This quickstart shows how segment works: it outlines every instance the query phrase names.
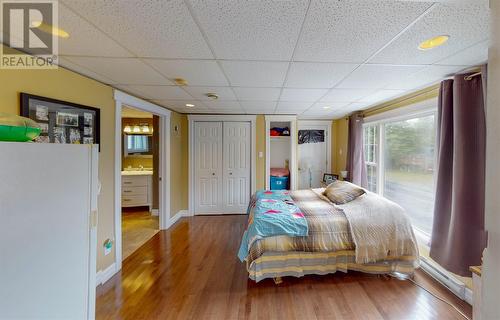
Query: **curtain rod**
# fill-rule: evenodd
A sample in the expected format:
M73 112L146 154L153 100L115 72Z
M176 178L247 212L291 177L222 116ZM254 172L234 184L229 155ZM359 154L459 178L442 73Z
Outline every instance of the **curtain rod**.
M471 79L477 76L482 74L480 73L482 72L477 72L472 74L471 74L464 77L464 80L468 81L473 80Z

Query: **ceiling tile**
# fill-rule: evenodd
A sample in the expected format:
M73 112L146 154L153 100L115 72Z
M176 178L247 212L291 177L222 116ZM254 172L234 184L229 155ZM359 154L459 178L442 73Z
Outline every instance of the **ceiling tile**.
M88 57L65 57L70 61L90 70L100 74L112 80L116 83L125 84L160 85L173 84L153 69L138 59L132 58L110 58Z
M238 101L218 100L211 100L209 101L203 101L204 105L208 107L208 108L221 110L224 109L235 109L239 110L241 109L241 105Z
M197 59L214 58L200 31L193 19L188 9L182 0L158 1L86 0L64 0L64 3L105 32L122 45L140 57L177 58L192 58Z
M188 81L188 85L201 86L227 86L228 83L222 71L216 61L202 60L173 60L151 59L145 59L145 61L161 73L167 78L172 80L176 78L182 78Z
M74 63L63 57L60 56L58 57L59 61L59 66L61 66L65 68L80 74L101 82L105 84L115 84L116 82L104 76L92 71L78 65Z
M270 101L274 101L278 100L280 93L280 88L254 88L238 87L234 87L233 89L238 99L239 100Z
M209 109L200 101L190 100L174 100L156 99L158 100L153 100L153 102L177 111L180 112L185 113L189 113L207 110ZM194 107L188 107L184 106L187 104L193 104L196 106Z
M467 67L461 66L445 66L431 65L433 66L428 66L418 72L394 81L386 86L385 89L412 90L414 90L429 86L439 82L452 75L462 70Z
M360 99L366 96L375 92L375 89L340 89L334 88L328 92L328 94L321 99L321 102L352 102Z
M240 109L209 109L211 114L243 114L247 113L243 109L239 108Z
M190 100L190 99L194 100L192 97L179 87L175 86L153 86L133 85L121 86L123 87L127 87L142 93L146 99L159 100Z
M406 92L405 90L379 90L374 93L359 100L359 102L363 102L370 103L370 104L382 102L389 99L394 98Z
M251 61L221 61L222 68L223 68L226 75L227 75L232 86L266 87L281 87L283 84L289 64L288 62L273 62Z
M304 102L308 101L312 102L316 101L328 92L328 89L296 89L284 88L280 96L280 100L287 101L304 101Z
M347 106L350 103L340 102L318 102L314 104L313 104L310 109L306 110L309 112L328 113L330 113L334 111L339 110Z
M312 102L308 102L288 101L279 101L277 105L276 111L288 111L292 112L299 111L303 111L309 108L312 104Z
M368 64L367 65L363 65L357 69L336 87L339 88L371 88L376 89L381 88L392 82L397 81L422 69L423 69L423 66L396 66Z
M299 34L301 25L305 15L308 1L303 0L295 1L248 1L242 0L224 1L220 0L216 1L190 0L193 12L205 33L218 59L278 60L289 60L291 56Z
M276 102L274 101L240 101L240 104L244 110L248 113L252 114L265 113L274 113L274 111L276 107Z
M214 93L218 95L218 101L225 100L236 100L236 96L234 95L233 90L229 87L199 87L187 86L183 88L195 98L201 100L214 101L205 94L210 93Z
M301 38L296 49L294 61L303 61L346 62L363 62L389 41L427 9L432 4L428 2L376 1L353 0L345 1L313 0L304 24Z
M463 50L479 41L487 39L489 35L489 26L490 22L488 5L487 1L474 2L468 3L441 3L436 5L432 10L376 56L369 62L378 63L405 64L432 64L452 54ZM442 46L426 51L418 50L418 45L423 41L439 35L449 35L450 39ZM464 65L459 60L457 64Z
M101 56L108 57L131 57L133 55L104 33L72 11L67 7L60 3L59 7L58 20L59 27L69 33L69 38L59 38L58 44L59 46L59 55Z
M357 64L344 64L322 63L292 62L290 68L285 85L286 87L305 88L331 88L358 66Z
M441 65L456 65L473 66L482 64L488 62L488 52L490 41L486 40L481 42L450 56L438 61L436 64Z

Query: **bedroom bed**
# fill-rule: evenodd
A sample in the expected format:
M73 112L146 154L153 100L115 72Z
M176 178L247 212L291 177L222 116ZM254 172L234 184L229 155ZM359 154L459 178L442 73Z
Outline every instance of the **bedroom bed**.
M291 191L262 191L253 196L248 209L249 216L247 229L244 234L238 257L246 263L249 278L257 282L267 278L274 278L277 283L285 276L301 277L310 274L323 275L339 271L346 272L350 270L376 274L389 274L394 273L411 275L419 265L419 256L417 243L410 222L403 209L398 205L378 195L363 189L363 193L347 203L337 204L324 194L325 188ZM340 182L342 187L357 188L346 182Z

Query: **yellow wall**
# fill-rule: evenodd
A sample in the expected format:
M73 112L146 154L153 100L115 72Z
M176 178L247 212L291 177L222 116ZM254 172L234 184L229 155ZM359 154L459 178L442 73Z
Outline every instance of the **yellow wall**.
M114 262L114 251L105 257L102 244L107 238L114 239L114 169L114 126L115 106L112 88L103 84L62 68L55 70L0 70L0 112L19 114L20 110L20 92L24 92L47 97L95 107L101 109L100 116L101 125L100 136L101 151L99 155L99 178L102 184L102 189L98 204L99 211L97 266L98 270L104 269Z
M332 121L332 140L331 138L332 145L332 164L331 162L332 169L332 173L340 175L340 171L346 170L347 138L348 140L348 121L346 118L342 118Z
M263 189L265 188L265 177L266 155L266 131L265 115L257 115L256 118L256 190ZM259 158L259 153L262 152L263 156L262 158Z
M103 270L113 263L115 258L114 248L111 254L104 256L103 244L106 239L114 239L114 166L115 102L113 98L113 91L111 87L68 70L61 68L55 70L0 70L0 112L15 114L20 114L20 92L24 92L47 97L95 107L100 109L101 124L100 137L101 151L99 155L99 178L102 184L102 189L98 204L99 210L97 264L97 270ZM187 116L172 112L171 128L171 215L188 208L188 131ZM181 134L177 137L173 131L174 124L180 124Z
M170 199L171 203L170 208L170 215L173 216L181 210L185 210L188 209L188 145L189 141L188 136L188 122L187 115L172 112L171 118L170 139L171 143L170 150L171 156L170 171L171 177L170 181L171 195ZM177 134L174 130L175 126L179 126L179 131Z

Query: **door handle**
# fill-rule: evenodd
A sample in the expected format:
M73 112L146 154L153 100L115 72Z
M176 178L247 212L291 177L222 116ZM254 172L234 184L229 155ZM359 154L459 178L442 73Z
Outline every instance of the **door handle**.
M230 172L229 175L232 175L232 172Z
M212 173L213 176L215 176L215 173Z

